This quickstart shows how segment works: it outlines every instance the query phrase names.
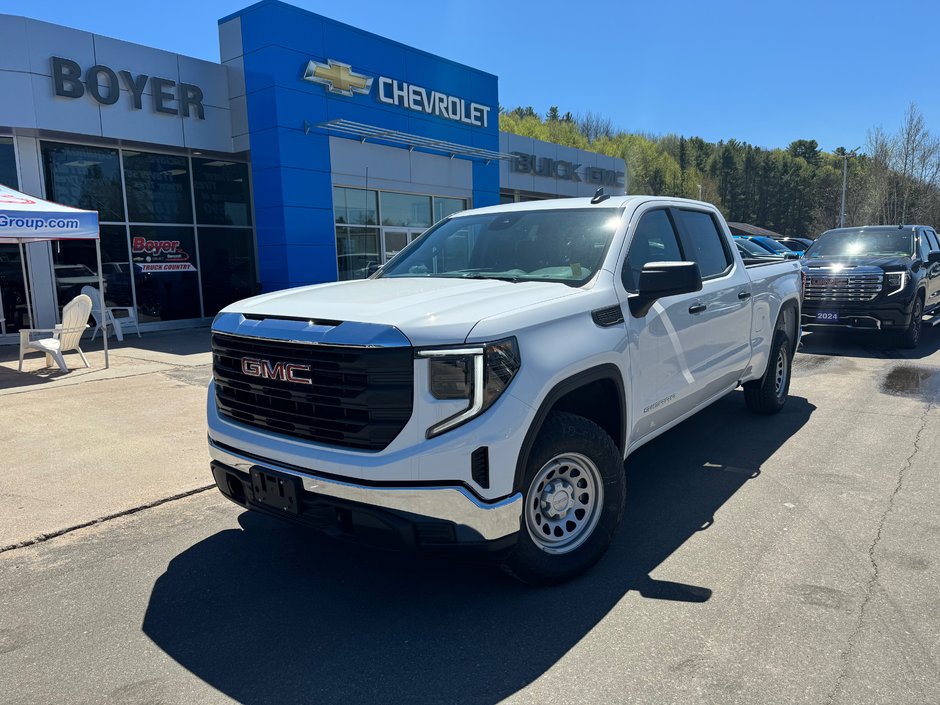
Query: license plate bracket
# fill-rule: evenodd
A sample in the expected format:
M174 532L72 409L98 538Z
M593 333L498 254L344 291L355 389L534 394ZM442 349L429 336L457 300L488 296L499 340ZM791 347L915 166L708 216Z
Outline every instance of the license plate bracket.
M815 315L815 321L823 323L839 323L839 313L836 311L818 311Z
M292 514L298 514L300 510L300 499L302 491L301 480L295 476L273 471L257 466L252 466L249 471L255 503Z

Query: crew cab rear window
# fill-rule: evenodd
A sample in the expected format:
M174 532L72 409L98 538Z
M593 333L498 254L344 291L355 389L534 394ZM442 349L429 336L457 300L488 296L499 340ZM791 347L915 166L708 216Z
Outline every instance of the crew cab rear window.
M645 264L650 262L683 261L682 252L670 217L666 210L659 209L645 213L639 221L627 255L622 273L622 279L625 289L629 291L638 291L639 275Z
M686 255L686 259L697 262L703 279L723 274L730 268L733 262L725 238L721 233L712 214L700 211L679 209L674 210Z
M940 244L938 241L936 233L930 230L925 230L924 233L925 234L931 251L940 250Z

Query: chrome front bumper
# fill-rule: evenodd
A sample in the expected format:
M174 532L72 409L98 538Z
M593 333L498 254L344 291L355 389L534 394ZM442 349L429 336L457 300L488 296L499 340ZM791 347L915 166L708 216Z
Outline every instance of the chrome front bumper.
M303 489L311 493L450 522L473 530L484 540L495 540L519 532L522 503L520 492L493 503L483 502L463 487L439 486L408 487L404 486L367 486L348 481L324 478L303 470L256 458L216 444L209 439L209 452L212 460L247 474L253 465L301 478Z

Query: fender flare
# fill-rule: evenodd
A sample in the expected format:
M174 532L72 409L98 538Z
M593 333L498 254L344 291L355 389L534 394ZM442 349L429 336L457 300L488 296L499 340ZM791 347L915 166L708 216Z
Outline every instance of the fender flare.
M794 327L791 338L791 348L790 353L792 358L798 350L801 334L801 307L799 297L792 297L782 301L774 327L774 331L781 329L781 325L783 322L784 315L787 309L793 309L794 313L793 319ZM792 331L784 330L789 336Z
M627 417L626 400L623 378L619 368L614 363L604 363L579 372L557 383L544 397L526 433L518 455L513 483L513 491L522 491L521 486L529 456L536 439L548 415L557 402L567 394L597 381L610 381L614 383L620 408L621 429L619 438L614 439L622 455L626 447L627 429Z

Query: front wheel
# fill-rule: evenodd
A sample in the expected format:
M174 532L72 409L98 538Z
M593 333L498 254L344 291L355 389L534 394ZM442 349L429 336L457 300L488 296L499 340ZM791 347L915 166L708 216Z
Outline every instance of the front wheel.
M748 382L743 385L746 405L750 412L765 414L773 414L778 412L783 408L788 396L792 366L791 344L787 335L782 331L778 331L775 335L773 340L767 367L765 373L760 379Z
M593 421L570 413L551 412L541 430L530 453L523 482L524 500L519 539L511 554L505 560L504 567L510 574L524 582L535 584L551 584L563 582L587 570L604 554L623 515L625 491L625 475L621 453L609 435Z
M900 336L899 344L901 348L910 349L914 349L919 346L920 341L922 326L924 303L920 295L918 295L915 300L913 308L911 321L908 327Z

